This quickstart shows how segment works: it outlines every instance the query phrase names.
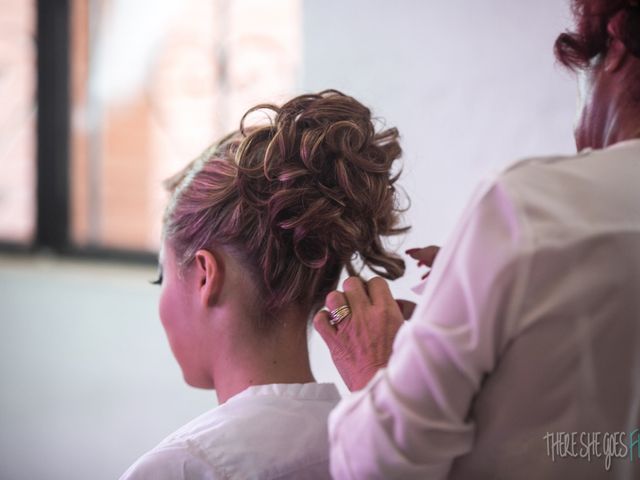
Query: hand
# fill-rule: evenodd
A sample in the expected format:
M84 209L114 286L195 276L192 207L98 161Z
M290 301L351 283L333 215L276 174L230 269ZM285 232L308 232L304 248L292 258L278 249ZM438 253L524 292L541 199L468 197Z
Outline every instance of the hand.
M418 266L426 266L431 268L440 249L440 247L434 245L423 248L416 248L410 249L405 252L406 253L413 258L418 261ZM420 278L424 280L430 275L430 270Z
M344 292L333 291L328 294L326 300L326 306L330 311L347 304L350 308L351 314L335 326L329 324L330 317L328 312L323 310L317 313L314 318L314 326L328 346L334 363L350 391L362 389L378 370L386 366L391 354L394 339L403 322L403 315L398 304L392 296L386 281L377 276L365 284L357 277L349 277L343 284Z

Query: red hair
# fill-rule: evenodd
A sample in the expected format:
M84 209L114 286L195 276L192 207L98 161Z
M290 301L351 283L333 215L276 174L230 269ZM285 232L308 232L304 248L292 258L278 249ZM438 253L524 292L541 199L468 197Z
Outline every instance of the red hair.
M606 53L610 40L608 28L610 22L614 21L617 34L630 52L640 57L640 6L638 0L572 0L572 10L577 23L575 31L562 33L555 42L555 55L559 62L574 70L588 67L592 59L601 54Z

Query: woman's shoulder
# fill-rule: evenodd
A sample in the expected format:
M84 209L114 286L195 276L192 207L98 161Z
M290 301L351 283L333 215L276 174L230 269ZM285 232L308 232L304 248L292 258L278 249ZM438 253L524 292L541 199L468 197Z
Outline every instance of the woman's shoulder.
M617 144L602 150L584 150L576 155L532 158L518 162L505 170L497 179L518 203L529 219L534 220L546 228L556 223L566 232L593 234L594 229L601 227L608 230L617 228L616 224L625 225L630 217L638 214L635 207L640 199L640 191L636 188L640 174L640 140ZM576 227L568 230L567 225Z
M559 192L566 191L568 187L599 183L602 187L608 185L607 179L611 179L611 183L615 183L620 177L637 176L640 168L640 164L637 160L640 155L640 140L619 143L604 149L586 149L576 154L566 155L544 156L531 157L519 160L508 166L496 176L497 180L506 184L523 188L534 185L538 191L545 187L557 187Z
M164 469L172 472L179 465L208 472L209 477L200 475L196 478L238 478L260 474L260 478L279 478L293 472L328 472L328 444L327 417L340 398L334 386L304 384L297 391L295 386L261 386L242 393L191 421L166 438L158 446L142 457L132 468L136 475L124 476L122 480L156 478L146 473Z
M209 463L200 455L193 451L188 444L173 443L156 447L142 456L121 476L119 480L176 480L196 478L206 480L228 478L223 472L218 470L216 466Z

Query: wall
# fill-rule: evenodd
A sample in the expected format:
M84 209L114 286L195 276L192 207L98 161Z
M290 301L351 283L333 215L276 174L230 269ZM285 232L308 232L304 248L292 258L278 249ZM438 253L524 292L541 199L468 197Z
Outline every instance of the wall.
M217 404L214 392L186 388L179 368L173 358L157 315L158 287L148 284L157 275L154 268L70 262L43 257L13 259L0 254L0 321L2 328L0 341L0 480L36 480L117 479L136 458L184 423Z
M442 242L453 226L474 186L483 175L523 157L548 154L571 153L574 149L572 130L575 102L575 88L572 76L555 64L552 48L556 36L571 24L567 3L562 0L541 0L534 2L507 0L488 0L473 2L466 0L430 1L404 0L393 2L381 0L325 0L304 2L304 68L302 84L304 90L337 88L356 97L368 105L391 126L397 126L403 136L404 172L401 183L411 198L412 207L407 216L413 229L403 247ZM401 291L412 282L400 282Z

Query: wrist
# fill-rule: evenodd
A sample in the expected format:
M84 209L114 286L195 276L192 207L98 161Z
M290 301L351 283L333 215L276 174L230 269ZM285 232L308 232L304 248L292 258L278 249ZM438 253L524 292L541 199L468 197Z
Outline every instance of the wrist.
M386 364L382 365L372 365L362 369L356 374L351 377L351 380L347 386L351 392L357 391L363 389L371 380L379 370L386 367Z

